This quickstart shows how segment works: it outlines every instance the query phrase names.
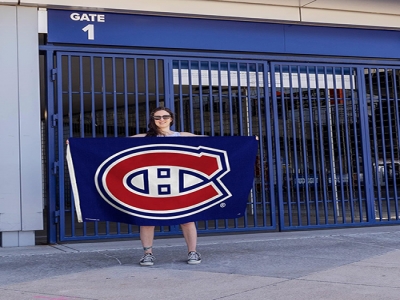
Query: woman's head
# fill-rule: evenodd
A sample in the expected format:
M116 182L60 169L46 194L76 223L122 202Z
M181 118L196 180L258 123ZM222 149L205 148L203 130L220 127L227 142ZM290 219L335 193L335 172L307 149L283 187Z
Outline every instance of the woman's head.
M169 127L173 125L174 118L174 114L173 113L170 109L163 107L157 107L151 112L148 126L149 130L147 134L149 136L155 136L160 135L162 131L169 130Z

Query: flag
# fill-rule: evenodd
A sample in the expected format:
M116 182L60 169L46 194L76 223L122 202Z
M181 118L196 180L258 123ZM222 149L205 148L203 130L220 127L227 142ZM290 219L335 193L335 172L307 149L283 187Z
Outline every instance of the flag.
M243 216L254 178L254 168L259 142L253 137L230 136L226 137L213 137L191 136L189 137L142 138L70 138L67 149L67 161L78 221L110 221L140 225L175 225L193 221L235 218Z

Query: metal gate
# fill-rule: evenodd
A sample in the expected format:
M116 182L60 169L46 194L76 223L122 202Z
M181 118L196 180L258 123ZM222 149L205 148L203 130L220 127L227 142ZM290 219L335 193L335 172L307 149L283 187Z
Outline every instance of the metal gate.
M399 149L400 145L400 101L398 92L400 87L400 71L399 67L395 68L382 66L370 66L363 69L366 91L365 92L367 111L367 119L369 131L367 137L368 145L371 150L370 155L366 161L372 171L371 178L368 183L371 188L371 194L373 201L373 205L371 205L371 215L374 220L382 224L399 222L400 178L400 153Z
M260 135L259 159L256 170L257 178L248 200L247 212L243 218L228 220L210 220L197 223L199 233L275 229L275 204L271 201L273 192L268 185L268 179L273 177L272 171L265 167L271 161L272 145L270 136L265 138L267 130L265 120L269 120L270 113L269 106L263 105L266 93L264 87L266 80L267 64L262 62L235 60L214 60L206 59L180 60L166 57L68 52L57 52L54 67L51 71L56 97L55 105L49 105L49 110L55 130L53 135L49 132L50 147L55 151L52 169L55 178L53 193L50 189L50 198L55 201L54 220L57 224L58 237L60 241L138 236L138 226L111 222L91 222L77 223L65 159L65 141L70 137L124 137L145 132L150 111L154 108L161 105L169 107L176 112L176 130L211 135ZM157 228L156 235L171 235L179 232L179 226L165 226Z
M391 68L327 64L309 64L278 62L271 64L271 93L274 106L274 129L279 210L279 225L281 229L296 229L341 226L367 225L399 220L398 204L399 200L400 165L399 154L399 102L397 91L399 84L399 70Z
M176 57L165 55L143 55L67 52L60 51L47 57L49 79L48 83L49 199L49 235L53 241L131 237L139 235L138 226L109 222L77 223L64 157L65 141L70 137L124 137L146 132L148 115L153 108L162 105L170 107L176 114L175 130L215 136L259 135L259 147L253 188L249 196L246 214L243 218L228 220L212 220L197 222L199 233L207 233L264 230L283 230L378 224L399 221L398 203L399 199L400 163L399 150L400 116L397 90L399 86L399 70L395 68L340 64L271 62L248 59ZM171 235L179 233L179 226L163 226L156 229L156 235Z

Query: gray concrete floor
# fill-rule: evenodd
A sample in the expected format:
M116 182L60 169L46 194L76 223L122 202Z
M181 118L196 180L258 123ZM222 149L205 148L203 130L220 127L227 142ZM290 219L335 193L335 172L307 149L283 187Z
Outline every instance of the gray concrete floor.
M274 299L400 299L400 226L379 226L381 227L339 229L310 231L259 233L199 237L198 248L204 258L200 265L186 265L186 248L183 238L158 238L154 243L155 265L151 267L142 267L137 263L142 254L140 240L74 243L13 248L0 248L0 299L51 299L55 300L100 299Z

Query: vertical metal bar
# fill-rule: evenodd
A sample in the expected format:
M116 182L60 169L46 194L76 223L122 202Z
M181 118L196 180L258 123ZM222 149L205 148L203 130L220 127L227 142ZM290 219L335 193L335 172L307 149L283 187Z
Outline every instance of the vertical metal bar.
M160 99L159 91L159 87L158 68L158 59L154 59L155 67L155 71L154 69L155 75L155 89L156 103L156 107L159 107Z
M48 206L47 217L47 243L52 244L56 244L58 239L57 234L57 227L55 214L57 209L57 190L56 192L57 180L55 174L51 167L56 160L56 142L55 133L57 129L53 127L53 116L56 114L55 109L55 101L58 101L59 94L58 90L56 98L54 100L57 85L58 89L61 80L60 76L62 68L60 56L57 54L57 67L58 73L56 82L53 82L51 76L51 71L54 67L54 52L50 50L46 52L46 67L45 71L46 77L46 90L47 94L46 109L47 114L45 114L47 131L47 137L46 154L48 159L47 162L47 176L48 184L47 189L48 199L47 208ZM58 126L61 126L60 122L59 120Z
M307 144L306 146L307 140L305 134L305 119L304 112L303 97L301 79L302 75L301 71L300 66L297 66L298 85L299 97L299 119L301 131L301 147L303 154L303 158L302 156L303 163L305 182L304 188L306 197L305 201L306 215L306 221L307 225L310 225L310 207L309 203L310 199L309 188L309 179L307 149ZM315 170L313 170L314 174L314 189L318 188L315 176ZM301 203L299 200L300 210L301 208ZM309 89L308 85L306 89Z
M210 61L208 63L208 71L209 89L209 108L210 116L211 132L211 136L214 136L215 134L214 121L213 102L214 102L213 95L213 91L212 72L212 65Z
M241 78L240 80L241 72L241 63L237 63L237 67L238 87L238 92L237 99L239 126L239 134L240 136L244 135L243 124L243 107L242 102L244 95L242 95ZM247 209L246 207L246 212L243 217L244 227L248 227L248 220Z
M68 117L69 121L68 124L69 136L72 137L74 136L73 129L73 99L72 78L72 59L70 55L67 55L67 63L68 67L67 71L68 81L67 91L68 107ZM60 210L60 233L65 237L66 233L65 232L66 212L65 201L65 193L60 194L60 198L64 199L62 205L60 204L60 208L62 207L62 210ZM69 220L71 224L71 236L75 236L75 228L74 217L72 213ZM59 100L59 108L62 108L64 100L62 96ZM59 185L64 187L64 180L59 179ZM63 113L59 115L59 120L63 120ZM62 85L61 85L60 89L63 95ZM62 121L61 126L62 128L64 125ZM63 134L63 129L61 132L61 137ZM80 114L78 114L79 119L80 121ZM79 136L81 136L81 132L79 132ZM62 76L62 74L59 75Z
M181 61L178 61L178 75L179 81L178 79L179 85L179 113L181 117L180 118L180 130L183 131L185 118L184 117L183 102L183 98L182 79L182 68ZM187 75L190 76L190 74Z
M393 98L394 104L394 110L395 124L395 131L397 135L397 144L393 146L398 148L397 152L400 148L400 137L399 139L400 131L400 124L399 115L400 117L399 104L398 93L397 88L398 76L396 75L397 69L392 69L392 78L393 86L394 100ZM396 220L399 220L399 211L398 198L399 200L397 181L399 180L400 174L396 175L396 169L393 169L393 173L394 175L393 179L394 189L394 198L395 208ZM399 158L398 156L397 159Z
M189 118L190 126L189 130L190 132L194 132L194 128L195 128L194 124L193 105L193 95L192 76L192 61L190 60L188 60L188 70L189 82L188 80L189 86ZM185 117L183 116L185 115L181 115L181 118ZM183 102L182 105L183 107Z
M102 66L102 91L103 117L103 125L104 137L107 137L107 117L106 119L107 113L106 99L107 91L106 81L105 66L105 59L103 56L101 60Z
M79 73L79 96L80 110L79 108L80 113L79 117L80 121L80 135L81 137L85 137L85 124L84 105L84 97L83 78L83 57L81 56L79 56L79 67L78 65Z
M200 131L201 135L204 135L205 133L204 114L203 97L203 93L202 74L202 63L199 59L199 61L197 61L199 67L198 70L199 85L198 83L199 89L199 101L200 119Z
M221 62L218 62L218 91L219 109L219 114L220 132L220 136L224 136L223 116L223 108L222 89L222 85L221 66Z
M232 105L232 95L231 76L231 69L230 62L228 62L227 65L227 70L228 88L228 99L229 109L229 113L230 127L229 125L230 130L230 134L231 136L235 135L234 132L234 126L233 128L234 123L233 119L233 115L232 110L233 112Z
M351 164L351 152L346 150L350 149L352 144L349 137L349 133L351 132L348 119L349 113L347 109L348 103L347 105L347 100L345 79L345 68L341 68L341 78L343 94L343 108L344 124L345 128L344 133L345 144L346 160L348 179L347 186L349 190L349 193L347 201L349 201L350 209L350 222L354 224L354 200L352 191L353 191L352 172L353 168ZM351 68L346 69L348 71L350 82L351 84ZM353 115L356 113L353 111L349 112ZM347 221L344 214L344 221ZM344 189L344 185L342 185L342 189ZM352 124L355 126L355 123ZM343 180L340 181L343 183Z
M301 227L301 212L300 199L299 172L300 171L297 153L298 153L297 148L297 140L296 131L295 124L296 126L295 111L294 95L293 88L293 79L292 66L288 64L289 82L290 97L291 109L291 129L293 144L293 149L292 149L294 157L295 175L295 182L296 190L295 188L296 195L295 200L296 198L297 214L297 225Z
M381 90L380 73L380 68L377 68L377 83L378 95L379 117L380 133L382 138L381 145L382 149L385 150L384 133L382 111L383 113L382 102L383 102ZM379 197L381 197L381 184L384 184L379 181L380 175L378 175L378 189ZM380 207L380 218L382 221L382 201L386 198L382 197L379 201ZM375 168L379 171L379 156L377 154L374 156L378 158L375 162L376 164ZM385 151L382 152L383 156L383 162L387 161L386 160L386 155ZM379 145L376 149L375 147L375 153L379 150ZM386 181L386 179L382 178L382 180L385 180L385 187L387 186ZM374 126L374 128L378 128L376 127Z
M366 101L360 101L360 113L361 133L361 137L367 137L362 139L362 153L364 169L364 180L367 200L366 205L368 217L368 221L371 223L375 223L375 205L374 184L371 169L372 165L371 144L369 129L368 113ZM360 93L359 99L366 99L366 87L363 68L358 68L358 87L364 87L359 90ZM374 103L372 81L370 68L368 68L369 83L370 85L369 93L371 102ZM376 128L374 107L371 108L372 124L372 128ZM377 149L376 140L376 134L373 130L373 141L375 149ZM380 190L378 187L378 195L380 195ZM376 162L376 150L374 154ZM380 201L380 196L378 196L378 201ZM381 210L379 210L379 214L381 214ZM375 172L376 178L378 178L376 173Z
M140 120L139 115L140 117L139 106L139 97L138 78L138 60L135 56L134 61L134 66L133 64L134 72L134 90L135 110L135 117L136 115L135 122L136 129L135 133L138 134L140 130Z
M262 64L256 62L255 67L256 67L255 72L256 81L257 99L257 107L258 117L257 115L258 123L258 133L260 154L261 188L261 194L262 200L261 198L262 208L262 226L265 227L267 223L265 211L266 211L265 202L265 190L264 186L265 182L264 155L263 141L262 126L262 119L261 100L262 98L260 93L260 75L258 74L264 75L265 71ZM263 86L265 86L265 82L263 79ZM264 103L265 101L265 92L264 94ZM256 215L257 213L257 206L256 208ZM264 79L263 75L261 78Z
M355 104L356 100L354 93L353 79L357 74L357 68L351 68L350 73L350 88L351 92L350 96L352 113L353 130L354 140L354 145L356 162L357 186L357 196L359 205L359 221L362 222L363 218L362 201L361 182L361 178L360 173L361 171L359 159L360 157L359 148L358 133L357 128L360 123L358 119L358 116L360 112L360 98L361 100L360 94L358 94L357 105ZM353 173L348 175L353 177ZM362 89L362 87L359 88Z
M95 94L94 75L94 58L92 54L90 57L90 84L91 92L90 90L91 98L91 117L92 137L96 137L96 115L95 98Z
M290 183L293 182L292 177L291 166L291 162L289 159L289 152L287 144L288 137L287 135L288 131L287 120L287 116L285 94L283 73L284 73L282 64L279 65L280 86L282 111L283 136L284 158L285 156L286 172L285 177L286 184L285 186L287 195L288 217L288 225L290 228L293 224L292 211L291 202L292 204L292 196L291 187ZM284 226L284 200L282 192L283 184L279 186L279 197L282 207L280 215L280 220L282 220L280 226ZM280 170L277 170L278 182L281 179ZM277 145L277 151L276 155L280 154L280 149ZM271 79L275 81L275 75L273 75ZM274 68L271 72L275 72L275 65ZM278 130L277 137L280 137ZM276 98L276 93L272 95ZM277 118L278 125L279 125L279 121ZM276 86L276 82L275 84L272 86Z
M282 196L282 184L281 180L274 180L282 177L282 168L279 149L280 145L279 124L278 112L276 94L276 85L274 71L272 67L270 69L268 64L264 63L263 81L264 83L263 87L264 93L266 136L265 136L267 148L266 147L267 161L269 163L273 162L273 145L275 140L275 163L276 167L279 171L277 175L275 175L275 170L274 166L268 168L269 188L269 192L268 196L269 200L270 216L270 225L274 228L276 228L276 216L275 197L276 193L275 188L277 187L279 192L278 199ZM266 195L265 190L266 180L264 177L262 184L262 200L264 204L264 215L266 215L267 208L266 207ZM273 116L274 124L273 123L274 135L274 140L269 132L272 132L272 130L271 116ZM269 87L271 83L272 98L269 92ZM263 148L263 143L261 138L260 143L260 147ZM272 101L272 113L271 110L271 105L270 101Z
M241 136L244 135L243 124L243 120L242 116L243 116L242 97L241 77L241 63L237 63L237 81L238 87L237 102L238 114L239 130L238 134Z
M146 116L148 116L150 115L149 102L149 86L148 79L149 81L148 74L148 60L146 57L144 60L144 71L145 89L145 102L146 112Z
M117 93L116 74L116 61L114 56L112 59L112 84L113 104L113 113L114 133L114 137L118 137L118 120L117 101Z
M343 175L342 152L342 146L340 143L341 137L340 130L340 126L341 122L340 117L339 102L337 94L336 69L334 66L332 69L332 75L334 95L335 111L335 115L336 115L335 119L336 139L337 137L336 146L338 155L339 169L339 178L341 178L340 183L341 193L341 197L340 201L336 196L337 209L339 212L339 200L341 204L342 219L342 223L345 223L345 217L346 213L345 212L344 199L343 182L342 184ZM337 172L335 172L335 178L331 178L334 180L335 192L338 197L337 177ZM334 167L336 171L336 166L334 166ZM340 217L339 213L337 216ZM332 153L335 155L335 152ZM336 157L335 160L336 163Z
M308 103L309 109L308 111L309 115L309 123L311 139L312 160L312 164L314 172L314 182L317 182L317 175L315 171L317 168L317 166L315 154L317 153L315 145L315 140L314 125L313 127L314 122L313 109L314 109L313 104L313 100L311 91L310 86L310 71L309 66L306 66L306 70L307 90ZM314 199L315 209L314 207L315 215L315 223L318 225L320 222L319 218L318 195L318 190L316 186L314 189ZM318 178L318 188L320 188L320 183ZM315 77L315 81L319 80ZM318 93L318 90L316 90L316 93ZM320 175L319 177L321 177L321 173Z
M253 113L252 110L252 105L251 88L250 81L251 83L250 76L250 65L248 62L246 65L246 90L247 88L246 97L246 112L247 116L246 117L247 133L249 136L253 135L252 129L252 125L251 121Z
M335 182L336 173L335 172L335 158L333 150L334 148L332 126L331 109L330 104L328 84L327 68L325 65L324 69L325 89L325 94L326 112L327 120L326 122L328 130L328 138L329 136L328 143L329 154L330 166L330 173L332 178L331 183L332 190L332 194L333 222L335 225L337 222L337 211L336 204L337 198Z
M250 65L251 64L247 63L246 70L247 88L246 93L247 91L246 108L246 121L248 128L248 134L250 137L253 133L252 132L252 102L250 78ZM253 182L253 187L251 191L251 210L253 218L254 225L258 224L258 220L256 210L256 205L254 204L255 200L255 187Z
M174 101L175 94L174 93L174 61L170 59L164 59L163 69L164 73L164 94L165 92L164 99L165 99L164 104L165 107L170 107L172 111L176 112ZM175 122L174 124L171 130L175 130Z
M390 146L390 162L392 169L392 180L390 181L393 185L396 190L396 183L395 178L396 169L394 161L394 152L393 135L391 105L392 100L391 99L389 85L388 69L385 69L385 85L387 101L387 111L388 115L387 119L389 126L389 135L390 137L388 142ZM391 209L390 205L391 199L389 189L389 183L390 178L389 177L388 162L386 159L384 162L384 166L386 183L387 201L388 221L392 220L391 219ZM385 155L387 150L385 145L384 151ZM385 136L382 136L383 140L385 140ZM393 103L395 100L393 98ZM393 68L392 73L393 75Z
M128 98L128 91L127 68L127 60L124 56L123 61L123 67L122 65L123 71L123 76L124 96L124 123L125 135L126 137L129 136L129 126L128 122L129 114L128 109L129 111Z
M320 77L319 71L319 67L315 68L316 85L317 95L316 94L317 106L318 123L319 141L320 152L321 162L320 160L321 165L321 169L325 171L326 170L325 163L325 150L323 138L324 138L323 130L322 125L323 120L322 115L321 104L322 100L320 91L321 91L319 83ZM321 187L323 191L323 198L324 216L325 224L329 224L329 217L328 210L329 212L328 203L328 196L326 178L325 176L322 176L322 183ZM325 71L321 77L325 78ZM325 123L327 123L327 119L326 117ZM324 68L321 68L324 72ZM325 96L326 99L326 93ZM325 83L326 85L326 80Z
M274 123L275 139L275 165L276 169L270 167L268 172L270 191L269 196L271 200L271 206L272 224L275 224L275 212L274 208L276 200L275 197L278 196L279 216L279 229L282 230L285 226L285 216L283 196L283 183L281 147L279 118L277 94L276 72L276 65L272 62L267 74L264 74L264 88L267 92L269 90L268 79L268 74L270 72L272 109L273 115L269 112L270 106L269 102L265 104L266 112L267 129L271 127L271 120L268 116L273 116ZM284 98L282 78L282 65L279 66L280 86L281 100L282 122L283 129L281 131L285 141L286 129L285 123L286 123ZM272 137L266 133L268 149L268 160L269 162L273 161ZM277 188L277 193L274 193L274 189L275 183ZM286 175L287 173L287 162L286 164ZM288 158L285 155L286 163ZM269 101L270 101L270 97L266 97ZM284 149L285 153L286 155L286 149ZM276 183L275 181L275 175L276 177ZM290 219L290 213L289 215L289 221Z

